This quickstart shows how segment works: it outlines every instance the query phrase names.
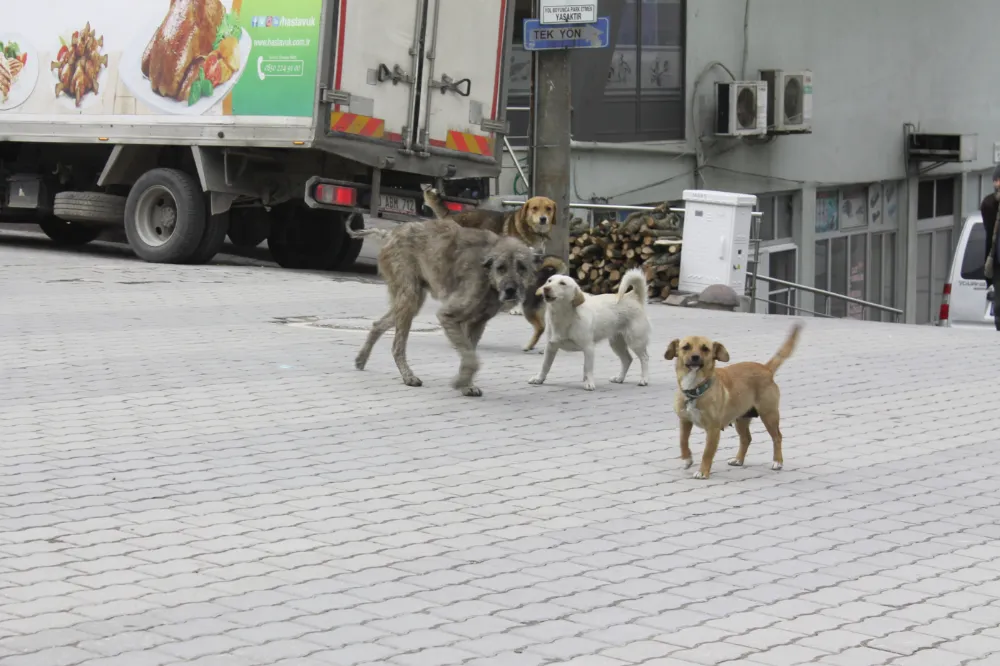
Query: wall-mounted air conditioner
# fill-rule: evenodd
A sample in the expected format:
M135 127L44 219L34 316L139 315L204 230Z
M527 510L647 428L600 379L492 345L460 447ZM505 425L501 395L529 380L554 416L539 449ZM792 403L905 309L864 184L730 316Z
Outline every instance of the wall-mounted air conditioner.
M767 117L768 113L767 92L767 83L763 81L734 81L732 82L716 82L715 87L715 105L716 111L715 134L721 136L739 136L762 135L767 134Z
M760 70L760 78L768 83L768 127L771 134L810 133L812 130L813 92L813 79L812 72L808 70L793 71L775 70Z

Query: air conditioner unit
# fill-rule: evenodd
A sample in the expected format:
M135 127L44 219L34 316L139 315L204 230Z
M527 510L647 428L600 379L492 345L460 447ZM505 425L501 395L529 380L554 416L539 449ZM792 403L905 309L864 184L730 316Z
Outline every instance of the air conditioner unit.
M813 82L812 72L808 70L794 71L772 70L760 70L760 78L768 83L768 123L769 131L774 134L807 133L812 132Z
M715 134L722 136L736 136L763 135L767 133L767 83L763 81L735 81L733 82L719 82L715 84L716 111Z

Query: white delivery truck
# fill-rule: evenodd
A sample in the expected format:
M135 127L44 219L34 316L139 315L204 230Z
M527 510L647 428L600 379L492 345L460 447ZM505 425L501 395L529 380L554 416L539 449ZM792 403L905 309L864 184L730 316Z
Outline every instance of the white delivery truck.
M505 69L510 48L514 0L33 0L4 3L0 38L0 221L35 222L58 244L85 244L108 225L123 225L131 248L140 258L151 262L202 263L218 252L227 234L235 244L256 245L266 237L276 261L285 267L332 269L352 265L361 246L346 235L345 224L363 224L361 214L403 221L421 213L423 184L439 185L455 209L487 198L490 179L499 174L506 102Z

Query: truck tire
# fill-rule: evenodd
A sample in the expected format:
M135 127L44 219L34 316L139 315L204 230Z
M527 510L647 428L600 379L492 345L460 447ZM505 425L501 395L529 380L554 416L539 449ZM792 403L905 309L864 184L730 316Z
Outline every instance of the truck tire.
M217 215L210 215L207 220L205 234L194 254L185 263L198 265L210 262L222 249L229 229L229 213Z
M347 235L347 227L357 231L364 228L364 218L360 215L351 215L344 224L344 238L340 253L336 263L336 270L343 271L348 271L353 268L363 248L364 239L354 239Z
M58 218L70 222L121 224L124 218L126 203L126 198L122 196L96 192L78 192L69 191L57 193L54 198L53 213Z
M208 216L206 198L197 180L183 171L167 168L158 168L149 171L139 177L129 194L125 212L125 231L130 246L139 258L152 263L186 263L194 258L206 234Z
M68 247L84 245L96 239L102 231L101 227L83 225L78 223L68 222L55 217L48 217L38 222L39 226L44 234L50 238L56 245Z
M290 269L335 270L341 257L341 251L347 237L344 229L342 213L285 204L276 211L268 238L268 245L273 258L281 267Z
M242 249L253 249L269 237L271 216L264 208L255 207L253 208L239 208L230 210L230 221L228 235L229 241L236 247Z

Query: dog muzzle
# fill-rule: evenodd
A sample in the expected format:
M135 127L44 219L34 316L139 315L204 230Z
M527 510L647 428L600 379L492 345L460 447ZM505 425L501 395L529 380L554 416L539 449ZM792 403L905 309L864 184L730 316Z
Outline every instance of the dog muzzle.
M522 301L524 296L522 290L515 284L500 285L502 287L498 290L500 301L504 303L511 303L509 302L519 303Z

